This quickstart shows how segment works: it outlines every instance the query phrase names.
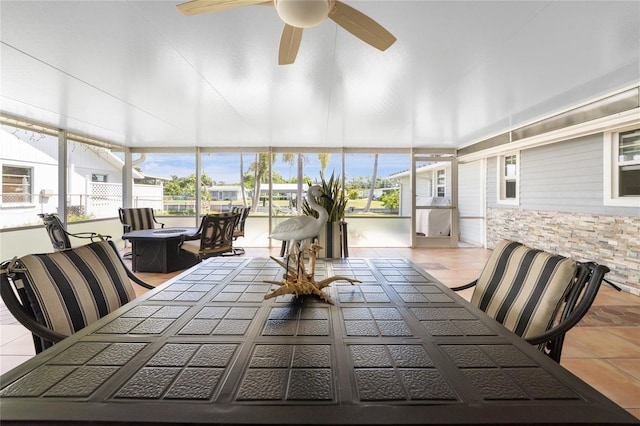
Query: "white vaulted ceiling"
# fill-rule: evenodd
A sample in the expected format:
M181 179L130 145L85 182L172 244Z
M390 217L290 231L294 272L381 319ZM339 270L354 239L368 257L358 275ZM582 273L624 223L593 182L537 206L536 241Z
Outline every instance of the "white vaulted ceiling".
M0 111L132 147L353 147L358 148L459 147L640 82L640 1L391 1L344 1L377 21L397 37L397 42L384 52L374 49L330 21L305 31L296 63L285 66L276 65L282 23L272 6L251 6L185 18L175 7L181 1L0 1L1 70Z

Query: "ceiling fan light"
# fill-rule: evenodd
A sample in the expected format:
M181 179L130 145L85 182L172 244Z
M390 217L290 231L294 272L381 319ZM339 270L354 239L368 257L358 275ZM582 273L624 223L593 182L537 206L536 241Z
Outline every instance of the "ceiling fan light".
M320 24L327 18L330 10L330 0L275 0L275 6L278 14L285 23L298 28L309 28Z

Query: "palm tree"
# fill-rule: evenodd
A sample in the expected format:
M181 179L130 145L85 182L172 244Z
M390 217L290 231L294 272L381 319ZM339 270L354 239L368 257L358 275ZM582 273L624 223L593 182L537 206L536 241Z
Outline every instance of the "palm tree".
M247 202L245 190L244 174L243 159L243 155L244 154L240 153L240 185L243 203L243 207L247 207Z
M304 170L305 156L301 153L297 153L297 184L298 182L296 200L297 203L296 208L298 212L302 212L304 197L303 199L302 191L304 176ZM330 154L326 153L319 153L318 157L321 167L321 172L324 172L329 162ZM295 156L293 153L282 154L283 161L287 164L293 165Z
M376 184L377 177L378 159L378 154L377 152L374 156L374 160L373 171L370 186L368 197L366 205L364 209L364 212L369 212L372 201L374 196L374 192Z
M250 165L250 170L254 172L254 186L252 212L256 212L260 201L260 188L262 180L268 177L271 162L275 162L276 158L275 154L270 158L268 153L256 153L256 160Z

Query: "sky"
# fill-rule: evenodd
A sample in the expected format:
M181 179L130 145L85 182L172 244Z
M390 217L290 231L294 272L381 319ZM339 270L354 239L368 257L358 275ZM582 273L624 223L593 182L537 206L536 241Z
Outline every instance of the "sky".
M195 159L193 154L182 154L178 153L166 154L160 153L156 154L148 153L145 157L145 161L138 165L146 175L170 178L173 174L181 177L188 176L194 173L195 167ZM223 182L227 184L238 183L240 179L239 174L240 153L216 153L214 154L203 154L201 161L202 170L211 178L217 182ZM372 176L374 154L347 154L345 158L345 167L347 171L347 178ZM407 170L409 166L409 154L380 154L378 165L378 178L384 178L394 173ZM312 154L305 154L304 175L316 179L320 179L320 165L316 155ZM289 179L297 175L296 163L290 165L283 162L281 155L277 155L274 170L282 175L285 179ZM329 177L333 171L337 177L341 172L341 157L340 153L330 154L329 163L325 171L325 177ZM244 163L243 165L245 172L253 160L254 162L255 154L243 154ZM134 161L138 157L134 156Z

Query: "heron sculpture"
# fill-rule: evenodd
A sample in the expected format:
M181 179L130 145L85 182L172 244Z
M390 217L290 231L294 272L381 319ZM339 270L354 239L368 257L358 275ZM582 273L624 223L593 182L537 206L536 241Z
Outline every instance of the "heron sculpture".
M332 202L334 201L324 193L320 185L313 185L308 190L306 196L307 201L310 207L318 213L318 218L305 215L293 217L277 225L273 230L270 237L281 241L288 241L287 252L288 257L292 254L296 243L299 241L300 245L298 253L303 253L304 240L317 236L328 218L328 214L327 210L316 202L317 197L324 198Z
M313 294L328 302L333 304L332 298L321 290L337 280L345 280L352 284L361 282L354 278L342 276L332 276L317 282L314 276L316 256L319 246L312 243L309 255L309 271L307 271L303 261L305 240L312 238L318 235L328 218L328 211L316 202L317 197L328 199L333 203L332 199L324 193L321 186L313 185L308 190L306 196L309 206L318 213L318 218L305 215L288 219L276 226L270 236L275 239L288 242L286 263L272 257L270 257L286 270L282 282L268 280L264 282L280 286L264 296L264 300L279 296L289 294L293 294L297 297L302 295ZM297 266L295 270L289 267L289 258L294 255ZM294 248L297 242L301 243L296 253Z

